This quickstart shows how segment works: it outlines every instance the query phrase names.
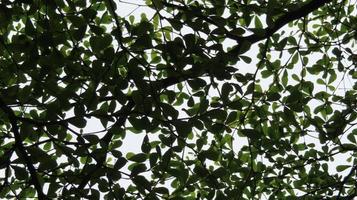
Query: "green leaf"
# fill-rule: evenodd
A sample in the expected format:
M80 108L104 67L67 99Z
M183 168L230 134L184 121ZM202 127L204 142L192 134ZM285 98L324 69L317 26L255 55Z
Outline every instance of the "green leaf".
M225 123L228 124L229 124L237 120L238 113L235 111L231 111L233 112L230 112L227 118Z
M133 179L133 181L136 185L146 189L149 190L151 190L151 183L143 176L135 176Z
M42 156L39 160L40 164L38 169L41 170L50 170L56 167L57 167L57 162L54 160L55 159L49 156Z
M92 49L97 52L103 50L108 47L108 46L112 44L112 37L110 35L106 34L103 36L92 36L89 41Z
M357 131L352 131L354 132L349 133L347 137L347 139L351 142L356 144L357 143L356 140L356 133L355 132Z
M148 119L148 118L145 117L141 118L133 117L129 117L129 121L136 130L141 131L147 128L148 128L148 127L150 123Z
M165 115L171 117L171 119L177 119L179 114L179 113L174 107L170 105L165 103L161 103L160 105L164 114Z
M273 75L273 72L270 70L265 70L261 72L263 78L267 78L272 75Z
M140 163L146 161L147 157L148 156L144 153L140 153L127 157L128 160Z
M351 167L352 166L346 165L340 165L336 167L337 172L341 172Z
M125 158L121 157L119 157L115 163L114 168L114 169L118 170L125 166L125 165L127 162L127 160Z
M146 171L147 169L145 164L136 164L132 167L131 171L131 175L133 175L133 176L141 173Z
M96 144L100 141L98 136L97 135L87 134L88 135L84 135L83 138L87 140L92 144Z
M152 41L150 36L148 35L143 35L139 37L132 46L133 49L138 50L143 50L152 48Z
M145 136L142 143L141 148L141 150L145 153L149 153L151 149L151 146L149 142L149 138L148 135L145 135Z
M221 178L228 174L227 170L223 167L221 167L213 171L212 175L213 175L218 178Z
M158 160L159 155L156 153L151 153L149 156L149 162L151 167L154 167Z
M245 63L249 64L253 61L252 60L250 57L246 56L242 56L244 55L240 56L239 56Z
M255 28L263 28L263 26L259 18L260 17L255 17Z
M162 0L152 0L152 3L155 8L155 9L160 10L164 7L163 6Z
M225 121L227 116L227 112L225 110L219 109L215 109L208 111L209 112L209 116L214 119L220 120L221 121Z
M275 92L268 92L267 95L267 100L270 101L276 101L280 99L281 97L281 95L279 93Z
M241 44L238 45L239 49L238 55L239 54L243 54L249 50L250 50L252 44L248 41L244 40L243 40Z
M69 123L70 123L75 126L79 128L83 128L86 127L87 121L82 117L75 117L71 119L70 118Z
M276 49L279 50L284 50L282 49L286 48L287 43L288 39L289 38L285 38L283 39L276 45Z
M158 187L153 190L155 193L166 195L164 194L168 195L169 194L169 190L167 188L163 187Z
M16 178L19 180L27 180L29 176L29 174L25 168L16 166L12 166L13 170L14 168Z
M287 70L284 70L282 78L282 82L283 86L287 86L288 80L288 75Z
M299 54L297 53L295 53L292 58L292 61L290 61L294 64L297 64L299 59Z
M220 154L216 148L211 148L213 147L209 148L207 151L203 151L202 154L204 157L210 160L214 161L218 160L218 159L220 155Z
M187 137L189 133L191 133L192 128L192 124L189 123L185 121L177 120L175 121L173 122L175 123L173 123L179 136L183 137L183 138Z
M253 129L245 129L241 130L243 135L249 138L254 140L258 139L263 136L262 133L259 132Z
M328 84L330 84L334 82L337 78L337 75L335 71L333 70L329 70L330 78L329 76Z

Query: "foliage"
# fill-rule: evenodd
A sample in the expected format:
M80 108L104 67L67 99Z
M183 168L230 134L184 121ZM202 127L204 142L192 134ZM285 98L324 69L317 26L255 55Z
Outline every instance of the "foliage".
M0 169L0 198L77 199L81 198L96 199L302 199L350 199L357 194L356 91L356 44L357 34L356 1L351 0L148 0L144 2L136 1L95 0L81 1L6 0L0 4L0 120L1 124ZM152 12L154 15L121 16L124 4ZM104 130L88 133L87 128L94 118L99 120ZM130 152L124 148L127 144L139 147L137 152ZM133 135L135 140L125 139Z

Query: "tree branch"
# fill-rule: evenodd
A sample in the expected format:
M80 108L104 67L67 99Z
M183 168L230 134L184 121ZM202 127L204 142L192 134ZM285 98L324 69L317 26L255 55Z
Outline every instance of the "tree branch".
M290 22L308 15L309 14L314 11L328 3L333 0L311 0L311 1L294 10L288 12L283 15L277 19L273 25L266 28L261 31L265 34L253 34L249 36L244 36L246 37L235 35L226 30L225 33L227 37L236 41L239 44L233 48L227 53L234 57L239 55L242 48L242 44L247 43L253 44L262 40L267 39L275 33L281 28ZM198 73L189 73L192 71L186 71L188 72L181 76L169 77L154 82L161 88L166 88L168 87L189 79L199 77L207 72L203 71ZM189 8L186 6L181 6L164 2L164 5L176 8L182 10L188 11ZM198 13L198 17L210 23L212 20Z
M346 176L345 177L341 183L340 187L339 188L339 192L336 198L337 200L341 199L341 196L344 185L348 182L349 178L354 174L352 173L357 173L357 165L353 166L355 167L352 167L348 175Z
M273 25L268 27L263 30L264 34L253 34L249 36L243 37L231 34L227 34L227 37L236 40L239 44L229 52L234 55L235 55L239 53L241 48L241 44L244 42L248 42L252 44L262 40L267 39L271 36L281 28L287 24L293 21L301 18L306 16L319 8L332 1L333 0L311 0L311 1L303 5L297 9L290 11L289 11L277 19Z
M86 185L87 185L91 178L96 172L98 170L102 167L106 160L107 153L105 153L105 154L101 159L97 161L97 163L90 173L86 174L82 179L82 180L77 189L80 191L83 190ZM113 127L116 126L116 127L120 127L124 126L127 118L130 112L134 107L135 105L134 101L131 98L128 103L121 108L120 113L127 113L127 115L121 115L118 119ZM114 134L114 132L109 130L101 140L101 146L107 151L112 138Z
M11 124L15 139L15 146L19 151L19 157L21 157L24 161L30 173L30 182L35 188L38 194L38 199L40 200L44 199L48 199L44 193L43 193L41 184L39 180L37 172L31 160L31 159L27 153L20 135L19 131L19 127L17 123L17 118L13 110L6 105L4 101L0 98L0 107L6 114Z

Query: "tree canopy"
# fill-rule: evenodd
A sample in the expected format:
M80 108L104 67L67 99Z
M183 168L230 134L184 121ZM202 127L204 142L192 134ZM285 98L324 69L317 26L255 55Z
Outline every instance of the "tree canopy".
M144 1L104 0L51 0L3 0L0 6L0 198L77 199L244 199L352 199L357 193L357 131L356 126L357 80L356 62L357 17L356 0L148 0ZM142 14L120 14L126 10L125 5L137 9L144 9ZM123 146L138 147L136 152Z

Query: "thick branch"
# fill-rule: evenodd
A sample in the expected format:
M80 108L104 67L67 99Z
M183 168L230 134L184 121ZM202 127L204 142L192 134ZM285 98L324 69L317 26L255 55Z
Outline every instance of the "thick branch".
M25 161L25 165L26 165L30 173L30 183L33 184L38 194L38 199L47 199L46 195L43 193L41 184L38 178L38 175L34 166L30 158L27 153L21 138L21 136L19 132L19 127L17 123L17 118L15 115L14 111L6 105L4 101L0 98L0 108L6 113L11 124L15 139L15 146L18 150L20 155L18 156L20 157Z
M297 9L295 10L290 11L278 18L273 25L266 28L262 31L266 34L253 34L249 36L244 37L238 36L231 34L227 34L227 38L228 37L235 40L239 43L237 47L232 49L233 50L229 53L236 54L240 51L241 46L239 45L244 42L248 42L252 44L257 42L268 38L271 36L281 28L291 22L306 16L319 8L332 1L333 0L311 0L311 1L303 5Z
M311 1L303 5L297 9L288 12L277 19L273 25L268 27L263 30L264 34L254 34L245 37L232 34L225 30L227 38L233 39L239 44L228 53L232 56L239 56L242 46L242 44L247 42L251 44L258 42L262 40L267 39L271 36L281 28L290 22L308 15L309 14L314 11L328 3L333 0L311 0ZM159 87L164 88L168 87L189 79L202 76L202 75L207 72L203 71L192 76L192 75L179 76L175 77L169 77L155 82ZM181 6L168 3L163 3L168 6L187 11L189 8L186 6ZM210 23L212 21L208 18L200 15L196 16ZM190 74L189 72L185 74Z

